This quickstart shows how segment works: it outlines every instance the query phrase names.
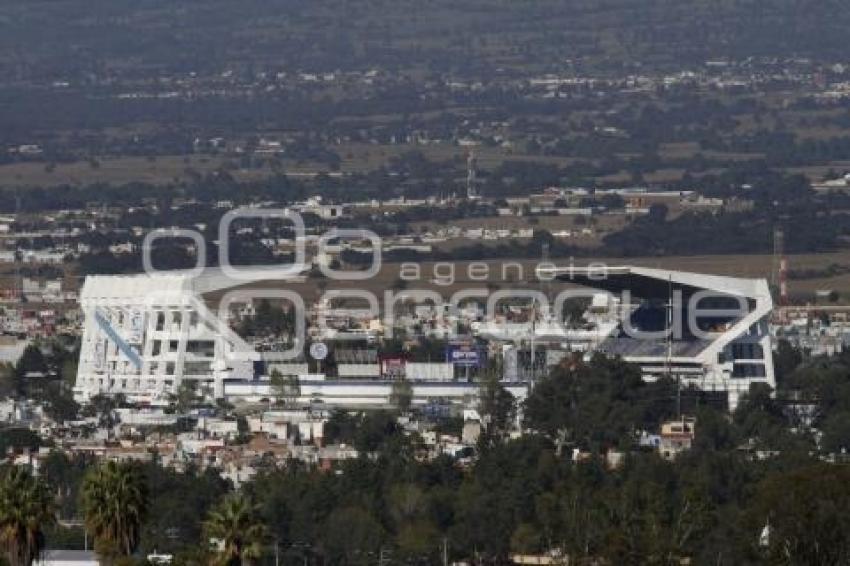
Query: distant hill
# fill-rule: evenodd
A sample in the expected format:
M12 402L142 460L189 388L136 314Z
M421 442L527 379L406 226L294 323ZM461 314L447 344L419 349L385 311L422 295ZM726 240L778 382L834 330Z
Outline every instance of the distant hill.
M804 57L830 61L846 59L850 4L844 0L270 0L60 0L1 3L0 10L0 81L36 79L57 76L84 77L88 74L143 75L162 69L204 72L214 70L330 70L376 66L433 71L462 71L484 75L500 69L506 72L519 68L541 70L564 65L567 59L584 68L620 70L634 64L674 68L726 57L742 59L749 56Z

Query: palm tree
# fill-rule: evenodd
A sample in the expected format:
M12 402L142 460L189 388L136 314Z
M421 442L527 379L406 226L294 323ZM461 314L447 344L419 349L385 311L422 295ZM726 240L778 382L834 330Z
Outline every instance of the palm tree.
M13 467L5 471L0 478L0 546L9 566L29 566L40 553L44 545L43 527L52 525L55 521L53 496L46 484L35 477L26 469L20 467Z
M119 464L109 461L91 470L86 476L83 483L83 509L86 527L95 538L95 549L102 561L108 564L113 563L118 557L131 555L139 543L141 526L146 514L148 505L145 479L137 466L129 464Z
M216 540L220 545L214 563L221 566L242 566L250 564L261 556L263 542L266 536L266 529L260 517L259 508L250 501L246 496L234 493L227 496L209 513L208 518L204 525L204 530L207 538Z

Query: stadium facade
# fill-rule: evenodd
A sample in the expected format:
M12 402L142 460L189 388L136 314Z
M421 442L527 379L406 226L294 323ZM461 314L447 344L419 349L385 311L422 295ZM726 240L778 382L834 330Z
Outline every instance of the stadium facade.
M606 320L617 320L615 324L598 324L604 331L589 348L639 365L646 380L669 376L704 391L726 393L730 407L735 407L741 395L756 382L776 388L769 324L773 303L767 280L721 276L632 266L600 268L557 268L549 270L549 276L580 286L607 293L618 314Z
M732 407L754 382L775 386L768 321L773 305L766 281L628 266L605 268L604 272L582 268L552 268L545 275L593 291L584 329L551 329L539 322L518 337L520 342L535 348L585 353L602 352L638 364L647 380L670 376L706 391L726 393ZM80 295L85 322L75 393L81 402L99 394L122 394L131 399L151 401L169 399L186 380L196 382L199 391L211 397L259 399L272 394L267 370L271 357L248 346L206 302L206 295L243 285L214 269L199 273L177 272L122 276L89 276ZM306 401L318 399L338 405L365 405L387 403L392 384L371 375L346 379L303 374L301 394ZM422 403L434 398L466 400L476 393L475 385L460 379L437 383L413 382L414 402ZM506 378L506 383L517 397L523 397L534 377ZM486 323L479 335L492 341L518 342L515 335L509 340ZM259 273L255 280L276 278Z

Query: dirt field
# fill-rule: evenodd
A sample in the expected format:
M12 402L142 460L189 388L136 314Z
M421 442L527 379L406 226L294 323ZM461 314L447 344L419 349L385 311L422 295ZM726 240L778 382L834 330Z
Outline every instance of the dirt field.
M476 287L488 287L492 290L519 287L525 289L540 288L540 283L534 280L534 271L540 260L518 259L481 262L488 266L487 281L475 281L470 276L469 262L455 262L438 266L431 262L419 264L419 276L404 287L410 290L434 290L446 297L461 289ZM596 261L611 266L631 265L698 272L709 274L770 279L772 255L735 255L731 256L702 256L655 258L602 258ZM384 264L376 277L363 281L344 282L310 279L301 283L288 283L283 286L300 294L308 305L317 299L327 289L363 289L375 294L381 301L385 291L400 290L397 286L402 264ZM850 274L833 277L789 281L789 290L793 298L803 302L814 301L814 291L824 289L836 290L841 296L841 303L850 304ZM833 264L850 266L850 250L836 253L788 256L790 270L823 269ZM251 288L281 288L280 282L266 282L259 284L251 284ZM567 258L551 260L557 266L566 267L572 264ZM576 266L586 265L595 260L577 259L571 262ZM214 293L206 298L215 304L223 293ZM548 288L554 292L568 285L551 283ZM452 281L448 284L437 284L438 280L442 282ZM406 275L414 273L408 268Z
M161 185L187 181L196 175L205 175L224 167L236 180L245 182L267 178L277 173L268 165L243 170L238 167L238 157L197 155L183 156L159 156L154 160L143 157L99 158L95 166L87 161L50 165L42 162L17 163L0 166L0 186L20 188L68 185L76 186L99 183L122 184L137 182ZM421 152L427 159L438 162L454 162L460 178L465 172L465 159L468 149L447 143L430 145L404 144L393 145L347 144L329 147L342 158L339 171L333 172L324 164L281 159L281 171L294 177L305 177L323 174L337 175L368 172L389 164L392 159L412 151ZM530 155L504 148L474 147L480 170L493 170L507 160L548 164L563 168L575 163L575 159L565 157ZM836 161L824 165L807 167L787 168L788 173L802 173L814 181L820 181L830 169L843 170L848 167L848 161ZM680 181L685 170L670 166L644 175L646 183L662 185ZM693 157L695 144L666 144L660 153L664 159ZM596 178L597 183L627 184L633 182L632 175L626 170L613 174ZM760 154L730 154L707 151L702 152L706 157L737 161L759 158ZM719 173L720 170L709 169L700 174Z
M276 173L269 167L242 169L234 168L233 159L225 157L193 156L163 156L152 160L142 157L127 157L99 160L96 167L88 162L78 162L56 165L51 169L44 163L20 163L0 166L0 186L15 187L45 187L65 185L79 186L100 183L121 185L136 182L162 185L190 180L195 175L205 175L225 167L234 178L243 182L267 178ZM283 162L283 171L292 176L314 175L328 169L308 164L294 164Z
M586 265L592 261L604 263L609 266L630 265L698 272L707 274L770 279L773 260L771 255L710 255L663 257L577 259L557 258L550 261L557 266ZM363 282L339 282L310 279L302 284L286 284L312 301L323 289L346 288L362 288L379 293L392 288L398 279L402 263L384 263L378 275ZM539 258L511 259L485 261L489 269L487 282L505 288L515 285L533 286L534 269L541 262ZM842 295L842 302L850 304L850 273L843 273L832 277L790 278L788 284L790 294L802 300L813 300L816 290L834 290ZM434 284L435 270L433 261L420 263L420 278L408 284L408 288L425 288L453 292L461 288L483 285L469 278L469 261L453 262L454 284L445 286ZM850 269L850 249L833 253L788 255L788 267L791 273L826 269L832 265ZM1 264L0 269L0 289L14 288L17 282L12 264ZM82 285L82 278L73 273L67 273L64 282L72 290ZM445 279L450 268L445 265L437 268L437 275ZM281 286L276 283L265 283L263 287Z
M413 151L421 152L427 159L438 162L449 161L456 161L460 172L466 169L465 161L468 151L474 150L477 160L479 169L488 170L496 168L506 160L519 161L530 161L564 167L574 163L576 159L554 156L528 155L518 151L497 147L478 146L470 148L461 147L450 143L431 144L425 145L414 144L380 145L361 143L349 143L332 147L342 158L342 171L362 171L374 169L387 163L389 159Z

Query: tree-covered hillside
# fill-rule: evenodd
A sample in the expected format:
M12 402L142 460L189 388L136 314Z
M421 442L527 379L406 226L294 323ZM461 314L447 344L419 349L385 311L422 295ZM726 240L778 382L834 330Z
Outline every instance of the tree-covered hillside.
M4 2L0 9L0 68L7 77L31 78L74 71L82 78L88 72L143 73L159 69L203 71L228 68L248 70L257 65L275 68L330 70L376 65L427 70L476 69L484 75L518 66L544 69L569 59L583 65L618 68L633 64L668 66L701 62L709 58L760 56L842 60L846 56L846 31L850 22L850 6L839 0L530 0L476 0L461 2L446 0L333 0L318 2L306 0L187 1L149 0L143 2L64 0L60 1Z

